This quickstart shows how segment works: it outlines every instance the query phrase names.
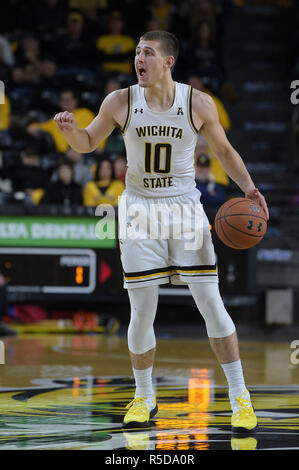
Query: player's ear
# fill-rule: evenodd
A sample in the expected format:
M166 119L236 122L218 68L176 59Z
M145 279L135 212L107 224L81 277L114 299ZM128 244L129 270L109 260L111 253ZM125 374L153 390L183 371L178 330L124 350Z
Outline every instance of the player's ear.
M172 69L172 68L174 64L175 60L173 56L166 56L165 59L165 64L166 68Z

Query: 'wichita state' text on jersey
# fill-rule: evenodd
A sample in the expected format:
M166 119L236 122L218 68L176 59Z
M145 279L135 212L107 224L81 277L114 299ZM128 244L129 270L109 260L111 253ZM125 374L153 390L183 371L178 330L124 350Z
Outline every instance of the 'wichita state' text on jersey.
M164 112L152 111L147 105L144 94L145 90L137 84L128 88L128 98L129 104L127 120L123 129L123 135L126 148L128 165L126 177L126 189L142 196L153 197L168 197L177 196L191 191L195 186L194 154L198 131L193 124L191 111L192 101L192 88L188 85L175 82L175 98L172 107Z

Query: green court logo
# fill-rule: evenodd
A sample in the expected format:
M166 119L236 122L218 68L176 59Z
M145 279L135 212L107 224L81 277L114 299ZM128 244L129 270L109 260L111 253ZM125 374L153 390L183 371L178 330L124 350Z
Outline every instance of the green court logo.
M1 340L0 342L0 364L5 364L5 347L3 342Z

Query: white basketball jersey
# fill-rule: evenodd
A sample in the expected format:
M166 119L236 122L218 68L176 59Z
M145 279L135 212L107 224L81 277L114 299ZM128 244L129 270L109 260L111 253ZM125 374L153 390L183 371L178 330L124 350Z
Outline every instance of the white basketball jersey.
M191 111L192 103L192 88L188 85L175 82L175 98L172 107L164 112L152 111L147 105L145 98L145 89L136 84L128 88L128 99L129 103L127 120L123 130L123 135L126 148L128 167L126 177L126 188L130 191L145 197L171 197L181 195L193 190L195 183L194 154L198 131L193 124Z

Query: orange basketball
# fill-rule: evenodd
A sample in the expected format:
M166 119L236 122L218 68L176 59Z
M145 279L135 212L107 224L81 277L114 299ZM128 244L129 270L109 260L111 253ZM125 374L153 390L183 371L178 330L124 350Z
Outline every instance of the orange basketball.
M250 199L240 197L238 198L233 198L224 203L219 209L215 218L215 229L218 236L221 241L228 246L235 249L247 249L256 245L261 241L265 234L267 229L267 219L264 210L257 204Z

